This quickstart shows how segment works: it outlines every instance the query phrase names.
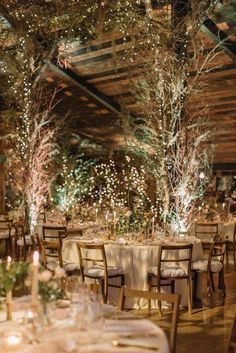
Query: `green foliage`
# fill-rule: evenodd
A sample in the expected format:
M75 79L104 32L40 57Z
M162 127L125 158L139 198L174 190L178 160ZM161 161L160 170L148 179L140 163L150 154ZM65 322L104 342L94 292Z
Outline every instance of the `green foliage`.
M39 294L40 298L43 303L48 303L48 302L57 300L63 298L63 292L61 288L61 280L53 278L52 278L47 282L43 282L39 281Z
M142 209L141 209L136 208L131 211L127 211L120 214L117 225L116 226L116 230L117 234L123 234L133 232L137 232L137 233L145 231L146 227L150 224L150 215L144 213Z
M94 179L91 174L92 168L97 161L93 159L85 159L82 154L78 157L71 154L67 151L63 151L60 155L60 159L57 164L61 165L61 170L58 175L54 182L53 189L53 200L54 204L58 206L63 212L69 213L75 206L80 204L91 192L94 186Z
M29 265L28 263L18 262L13 262L8 269L7 264L1 264L0 267L0 294L1 296L5 296L8 291L11 291L20 289L24 286L24 282L29 273Z

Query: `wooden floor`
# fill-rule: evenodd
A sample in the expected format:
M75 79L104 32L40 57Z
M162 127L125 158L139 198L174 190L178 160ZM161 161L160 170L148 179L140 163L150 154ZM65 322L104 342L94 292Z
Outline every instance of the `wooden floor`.
M204 307L194 311L192 317L185 311L181 311L180 314L177 338L177 353L221 353L225 352L225 347L233 317L234 312L236 312L236 270L233 265L226 266L226 271L225 275L226 281L227 297L224 305L217 305L213 308ZM221 293L218 293L215 299L219 301Z
M189 315L185 309L180 309L177 339L177 349L176 353L225 353L225 346L228 336L234 312L236 312L236 268L232 265L225 265L225 273L227 296L224 306L222 303L222 297L221 292L217 292L214 297L215 305L213 308L199 306L199 308L195 308L192 315ZM167 326L167 317L162 319L160 323L159 315L155 312L148 315L146 311L141 314L139 310L139 315L147 317L158 324L163 327Z

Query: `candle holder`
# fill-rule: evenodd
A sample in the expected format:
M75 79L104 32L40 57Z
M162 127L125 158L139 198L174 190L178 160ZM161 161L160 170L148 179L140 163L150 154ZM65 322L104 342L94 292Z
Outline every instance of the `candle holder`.
M6 320L8 321L12 320L12 291L8 291L6 294Z
M15 350L19 350L20 347L23 341L23 336L22 332L18 331L12 331L5 333L5 334L3 339L4 343L5 352L11 352Z

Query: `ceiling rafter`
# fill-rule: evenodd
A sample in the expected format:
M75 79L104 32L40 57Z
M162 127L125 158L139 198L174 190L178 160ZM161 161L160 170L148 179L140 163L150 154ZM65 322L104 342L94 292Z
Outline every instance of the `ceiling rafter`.
M207 18L204 22L201 27L201 31L205 34L223 49L230 57L233 61L235 64L236 62L236 44L230 39L228 37L227 33L226 33L218 27L218 26L214 21L209 18Z
M60 68L56 65L51 62L47 64L47 68L58 74L58 76L63 78L70 82L74 85L81 89L82 91L95 100L98 104L103 106L114 113L119 116L123 116L125 115L123 111L121 106L103 93L101 92L91 84L87 82L73 71L71 69L65 68Z

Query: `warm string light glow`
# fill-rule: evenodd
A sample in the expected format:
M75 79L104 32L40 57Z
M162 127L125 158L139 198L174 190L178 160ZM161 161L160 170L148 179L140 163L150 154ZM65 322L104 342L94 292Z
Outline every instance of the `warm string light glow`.
M83 159L83 155L79 158L78 158L65 152L61 154L61 172L58 177L54 186L55 190L55 195L53 199L53 202L58 204L59 208L64 212L68 213L71 212L84 201L86 196L90 195L94 187L94 178L91 174L91 169L95 162L95 160L89 160Z
M166 6L161 17L156 18L156 14L150 2L121 0L115 2L111 1L68 1L58 9L53 3L51 12L42 11L35 5L29 13L25 8L3 0L9 17L9 26L8 30L13 32L16 37L16 49L13 55L11 50L6 50L7 61L3 58L0 63L0 71L7 75L8 88L11 93L11 106L17 106L16 131L16 144L17 160L16 167L28 170L30 160L36 162L35 157L37 153L32 157L31 128L34 117L32 113L33 94L38 81L38 75L46 60L50 60L51 47L53 42L58 48L58 65L67 66L70 61L70 50L83 44L92 38L99 37L102 33L112 30L120 33L124 44L124 50L115 59L117 66L123 61L131 63L130 73L137 63L144 67L144 79L136 89L142 96L142 102L144 106L144 115L151 123L149 133L157 126L158 130L152 145L158 147L151 165L153 171L153 165L161 165L161 170L155 169L154 178L157 182L157 200L158 208L150 206L151 213L157 217L160 211L165 219L172 217L169 207L170 202L175 196L179 201L179 205L183 199L186 205L192 204L193 198L185 197L189 190L189 180L179 183L175 190L171 190L171 185L161 182L169 172L173 177L173 170L178 169L173 161L173 152L170 157L171 143L174 139L175 123L181 120L183 103L186 91L186 82L189 71L185 64L185 56L189 38L189 32L184 33L183 51L178 63L179 70L170 70L170 66L175 64L164 60L165 69L159 59L167 56L161 45L170 43L172 50L175 37L175 32L170 37L171 19L170 7ZM122 184L119 180L112 162L106 174L106 167L101 166L97 168L98 176L106 179L105 186L101 185L93 194L94 200L98 200L98 205L108 204L111 209L123 206L130 206L130 196L133 192L131 184L139 195L146 195L139 198L140 206L144 207L146 200L150 205L150 201L144 191L144 184L145 174L142 170L137 172L136 167L130 167L129 176L123 175ZM61 201L65 210L70 208L71 200L75 198L75 189L80 180L74 181L74 177L69 170L63 169L63 173L68 176L67 186L58 190L61 195L67 193L67 200ZM213 0L206 9L199 11L198 2L194 2L196 17L194 26L198 27L208 10L217 3ZM35 206L36 200L40 200L40 204L44 201L47 194L43 192L40 196L28 198L34 218L41 206ZM172 101L168 102L163 100L167 93L166 82L170 82ZM41 169L40 179L51 162L50 157ZM144 64L140 59L145 57L151 52L151 63L147 59ZM157 104L150 115L150 108L153 103L154 96ZM18 62L17 70L12 70L12 62ZM11 27L10 21L13 17L16 28ZM188 162L193 164L197 160L195 156ZM35 176L38 169L31 163ZM40 181L33 177L31 181L35 183ZM150 83L150 87L145 86L145 80ZM21 190L25 188L24 181L21 186ZM148 90L153 83L154 89ZM151 169L145 163L145 169ZM169 119L170 113L174 120ZM192 174L196 174L193 167ZM167 125L172 121L172 126ZM189 207L182 208L186 211Z

